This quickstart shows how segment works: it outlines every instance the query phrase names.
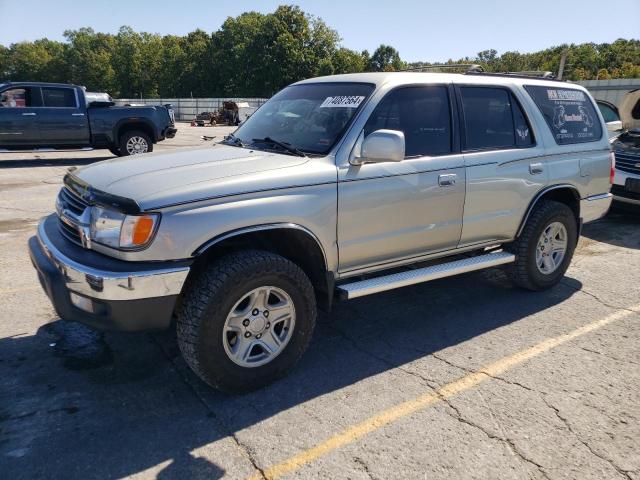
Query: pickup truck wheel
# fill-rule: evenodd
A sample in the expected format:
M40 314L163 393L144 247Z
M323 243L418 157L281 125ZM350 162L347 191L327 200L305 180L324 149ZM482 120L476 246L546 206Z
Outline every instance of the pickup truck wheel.
M565 204L553 201L543 200L536 207L530 216L520 237L505 249L516 254L516 261L511 267L511 277L517 285L523 288L536 291L547 289L557 284L564 275L571 261L577 241L577 223L573 211Z
M150 138L146 133L139 131L127 131L120 137L119 148L120 156L127 156L146 153L153 151L153 144Z
M308 346L315 325L316 309L314 290L307 276L297 265L279 255L262 251L242 251L221 258L204 269L190 285L177 312L177 335L179 347L187 363L206 383L220 390L233 393L250 391L268 384L287 373L295 364Z
M114 147L110 147L109 150L111 153L117 156L123 156L120 151L119 148Z

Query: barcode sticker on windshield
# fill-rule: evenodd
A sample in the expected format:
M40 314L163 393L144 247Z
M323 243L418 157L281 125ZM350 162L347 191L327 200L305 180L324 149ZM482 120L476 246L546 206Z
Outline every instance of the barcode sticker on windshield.
M365 96L334 96L332 97L327 97L320 106L320 108L330 108L337 107L346 108L357 108L361 103L364 100Z

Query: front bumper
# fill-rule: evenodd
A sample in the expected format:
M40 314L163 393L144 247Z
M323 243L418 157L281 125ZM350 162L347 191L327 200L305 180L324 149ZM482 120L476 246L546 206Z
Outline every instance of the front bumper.
M66 320L80 322L101 330L122 331L137 331L166 329L170 326L175 304L190 269L190 261L168 262L127 262L111 258L75 245L65 239L58 230L57 217L52 215L43 219L38 226L37 235L28 239L31 260L38 273L39 280L59 316Z
M615 201L636 206L640 206L640 193L632 192L626 190L625 186L628 178L639 179L640 181L640 175L626 172L617 169L615 173L614 184L612 187L612 191Z
M590 196L580 200L580 215L583 223L591 222L603 217L606 215L611 205L613 197L611 193L604 193L602 194Z

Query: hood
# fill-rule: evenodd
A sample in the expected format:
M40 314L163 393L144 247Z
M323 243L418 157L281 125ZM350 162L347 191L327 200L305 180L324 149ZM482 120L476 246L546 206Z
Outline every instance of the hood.
M629 92L626 94L619 108L620 119L621 119L623 128L627 130L635 130L640 129L640 89Z
M249 184L243 187L242 183L250 183L246 177L272 176L268 173L304 164L310 159L306 158L222 145L212 147L182 150L170 153L156 153L113 159L83 167L73 172L74 176L96 189L117 196L133 199L144 209L176 202L188 201L220 194L241 193L252 190Z

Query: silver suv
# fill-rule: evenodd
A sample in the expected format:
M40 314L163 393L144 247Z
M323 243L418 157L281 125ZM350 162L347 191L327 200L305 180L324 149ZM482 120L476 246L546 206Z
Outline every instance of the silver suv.
M61 318L81 322L100 329L135 331L175 327L184 359L206 383L226 391L244 391L264 386L290 369L306 349L315 326L317 306L328 311L335 297L348 299L488 267L505 266L516 284L528 290L544 290L558 283L570 263L582 224L604 216L611 204L612 156L603 119L587 91L578 85L514 75L409 73L350 74L305 80L283 89L224 141L214 147L100 162L68 173L56 203L57 213L44 218L29 242L31 257L43 286Z

